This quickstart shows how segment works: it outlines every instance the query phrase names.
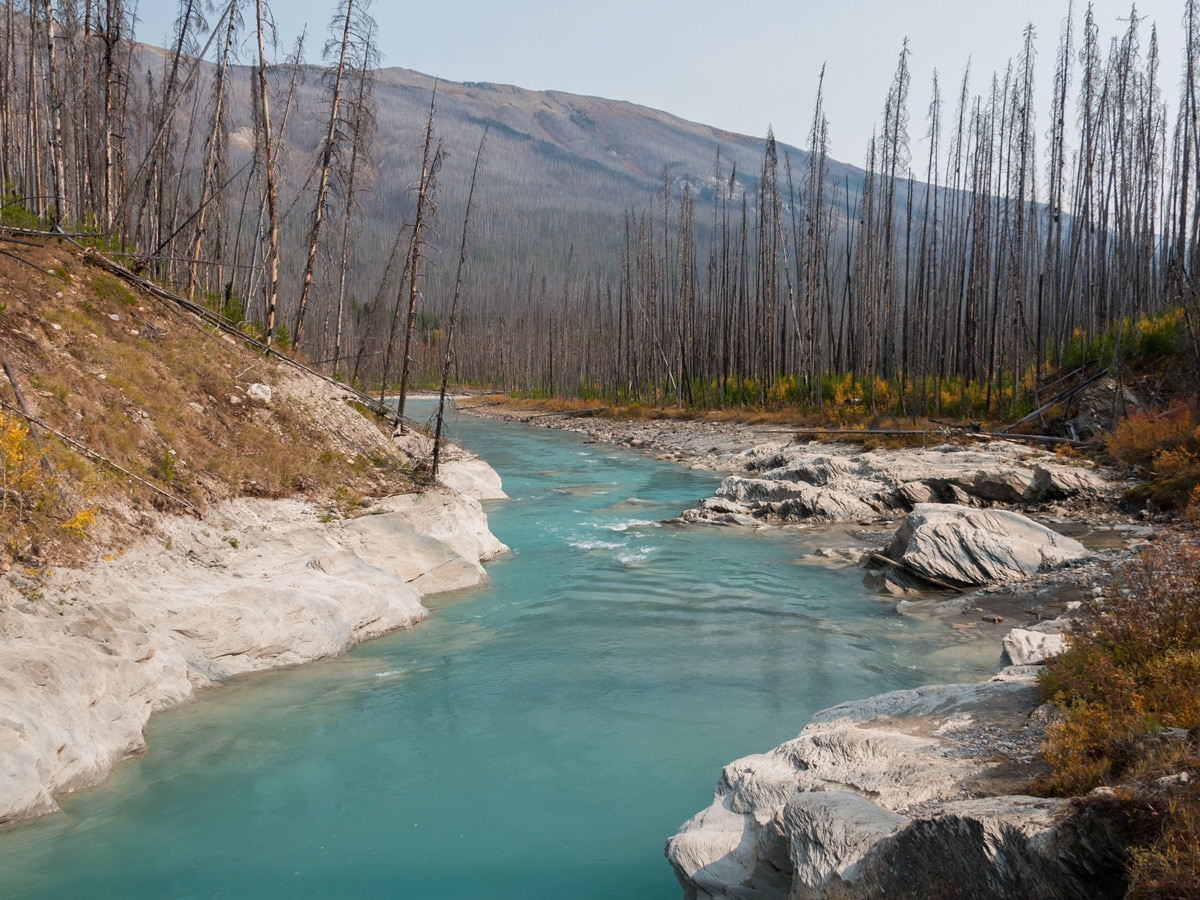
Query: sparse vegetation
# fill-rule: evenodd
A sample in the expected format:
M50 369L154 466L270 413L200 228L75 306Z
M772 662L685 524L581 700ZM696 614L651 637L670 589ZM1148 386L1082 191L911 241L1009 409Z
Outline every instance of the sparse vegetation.
M376 433L380 448L364 455L359 448L372 442L363 437L341 437L320 420L329 413L287 399L262 407L244 393L253 380L285 386L292 376L285 366L233 344L218 333L136 291L60 246L19 247L17 251L43 273L41 279L11 257L0 257L0 282L6 289L6 312L0 323L10 361L35 418L78 444L67 444L43 430L45 451L75 512L66 509L55 485L41 468L25 422L12 409L5 408L6 461L1 521L5 559L59 561L90 553L131 536L123 507L153 507L181 511L238 493L272 498L300 494L333 502L337 487L359 497L406 489L410 482L403 459L387 453L388 424L371 414L360 421L365 434ZM73 303L58 298L46 287L57 282L51 268L74 269ZM13 395L0 388L0 400L15 407ZM361 419L347 409L350 421Z
M168 486L173 485L175 480L175 451L168 448L164 449L156 467L155 474L157 478Z
M1106 449L1116 461L1146 480L1129 491L1130 498L1140 502L1149 501L1161 509L1173 509L1184 506L1200 482L1200 423L1193 400L1184 401L1161 413L1150 410L1138 410L1119 422L1105 440Z
M1060 708L1062 717L1048 728L1044 754L1054 771L1036 787L1047 794L1081 795L1099 786L1115 786L1119 815L1150 820L1133 841L1133 861L1130 871L1132 896L1177 897L1200 896L1200 621L1200 495L1195 496L1184 524L1169 531L1120 572L1096 611L1075 626L1068 653L1050 662L1040 685L1045 698Z
M61 486L52 473L46 453L33 439L28 427L17 418L0 412L0 538L3 542L0 563L6 564L6 558L42 563L46 557L64 549L69 556L72 548L61 548L62 538L82 540L95 520L96 510L88 509L72 514L60 494Z
M98 300L107 304L115 304L127 306L138 306L138 301L134 294L119 280L106 272L97 272L91 278L91 291Z
M362 498L343 486L339 486L335 488L334 497L334 509L337 515L344 518L350 515L361 507Z

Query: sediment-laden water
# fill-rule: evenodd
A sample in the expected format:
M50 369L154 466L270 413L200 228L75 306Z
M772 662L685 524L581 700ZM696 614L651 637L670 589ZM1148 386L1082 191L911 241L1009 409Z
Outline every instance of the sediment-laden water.
M820 707L894 688L983 677L996 662L986 650L946 651L947 627L902 618L859 585L860 572L805 562L809 547L803 532L668 527L657 524L711 492L714 477L562 433L462 418L452 431L498 469L512 500L487 505L493 531L515 552L489 565L490 585L428 600L434 616L418 628L366 645L340 659L238 681L150 721L148 756L123 765L104 786L63 799L64 813L0 834L0 895L23 897L226 897L373 896L407 898L672 898L680 893L661 847L682 821L707 804L723 763L787 740Z

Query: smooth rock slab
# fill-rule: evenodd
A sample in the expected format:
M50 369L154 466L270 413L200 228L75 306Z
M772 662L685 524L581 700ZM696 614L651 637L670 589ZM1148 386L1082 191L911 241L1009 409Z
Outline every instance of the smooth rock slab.
M1023 580L1071 561L1088 558L1094 555L1080 543L1012 511L969 508L950 504L918 504L902 523L893 541L885 551L886 557L900 564L903 570L936 583L946 583L964 587L1006 583Z
M911 818L881 807L860 794L846 791L798 792L785 805L771 825L787 843L794 882L820 887L835 879L843 882L854 880L861 861L876 844L910 824ZM792 841L791 835L804 835L804 840Z

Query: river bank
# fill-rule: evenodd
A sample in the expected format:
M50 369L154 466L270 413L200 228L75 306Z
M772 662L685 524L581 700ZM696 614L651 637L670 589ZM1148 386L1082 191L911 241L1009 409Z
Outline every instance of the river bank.
M680 523L803 530L822 561L835 566L859 565L866 554L879 552L893 540L898 525L916 503L956 503L970 508L1016 510L1061 535L1080 541L1093 555L1016 580L999 581L949 593L935 589L899 600L899 612L914 615L973 615L1010 624L1029 625L1063 616L1072 604L1091 599L1109 576L1109 564L1131 555L1155 530L1143 515L1121 511L1117 501L1129 484L1114 471L1013 441L996 441L986 445L955 443L895 450L866 450L850 444L812 441L778 425L682 420L616 420L482 404L474 397L460 397L456 409L465 414L582 434L591 440L627 447L697 470L728 474L716 491L679 516Z
M726 762L791 738L799 722L832 703L933 682L975 682L993 670L974 644L947 648L942 624L900 619L861 586L857 571L816 563L801 532L661 526L718 485L715 476L558 432L461 417L451 434L501 472L510 500L484 506L490 530L514 551L488 564L488 586L426 599L432 615L418 626L358 645L343 657L236 680L149 720L146 753L121 765L105 785L61 798L62 812L0 834L0 879L29 899L87 895L155 897L185 889L195 895L388 896L485 898L569 897L679 898L678 882L662 855L663 839L711 798L711 780Z
M730 473L716 492L679 517L678 522L737 527L802 530L830 565L854 566L892 542L908 510L1018 511L1087 546L1067 562L1035 566L1028 575L949 592L890 591L899 615L936 618L995 643L998 675L975 685L942 685L880 695L821 711L790 742L725 766L709 807L692 818L667 842L666 853L687 898L853 897L876 892L994 896L1120 896L1124 848L1103 820L1064 801L1025 796L1031 781L1049 771L1038 753L1050 712L1037 698L1037 665L1003 665L1038 661L1056 650L1072 613L1102 596L1113 565L1132 555L1153 530L1143 520L1122 514L1115 501L1125 486L1109 472L1016 443L877 451L796 440L776 427L669 421L615 422L554 414L501 412L484 408L468 412L572 431L700 469Z
M145 535L120 554L110 554L81 569L59 568L30 577L15 569L0 581L0 821L8 824L54 811L58 795L100 782L119 761L144 750L144 727L151 714L187 701L199 690L218 685L234 675L288 666L338 654L361 641L413 625L428 616L422 597L476 585L487 578L481 563L507 550L490 532L479 501L467 493L443 487L376 499L352 517L335 519L326 508L303 500L237 499L213 506L202 519L161 514L142 523ZM447 463L448 480L479 496L495 496L500 479L476 458Z

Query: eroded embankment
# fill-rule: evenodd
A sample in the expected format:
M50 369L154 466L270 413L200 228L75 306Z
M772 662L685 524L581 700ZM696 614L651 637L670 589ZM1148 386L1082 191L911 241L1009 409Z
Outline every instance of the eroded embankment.
M1108 824L1063 800L1026 796L1021 789L1045 768L1036 755L1047 719L1034 688L1034 667L1011 667L990 681L972 685L941 685L886 694L834 707L816 714L798 737L768 752L731 762L723 771L711 806L688 821L666 844L666 853L689 900L894 896L1118 898L1124 894L1121 841Z
M14 822L56 810L55 795L100 782L117 762L144 749L143 729L151 713L188 700L195 691L238 674L296 664L340 653L353 644L416 623L428 614L420 599L427 594L468 587L487 578L480 563L506 550L490 533L479 501L448 487L377 499L358 517L333 521L322 508L300 500L238 499L211 508L203 520L170 516L157 517L147 535L119 556L102 559L83 569L57 569L33 582L15 571L0 581L0 822ZM449 471L447 480L494 497L500 481L476 459L465 472Z

